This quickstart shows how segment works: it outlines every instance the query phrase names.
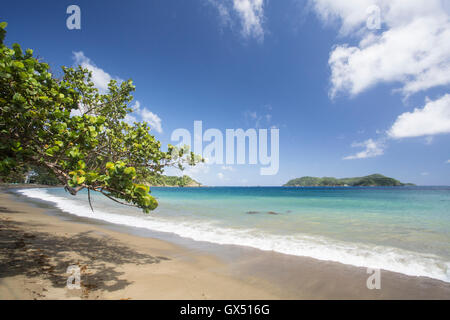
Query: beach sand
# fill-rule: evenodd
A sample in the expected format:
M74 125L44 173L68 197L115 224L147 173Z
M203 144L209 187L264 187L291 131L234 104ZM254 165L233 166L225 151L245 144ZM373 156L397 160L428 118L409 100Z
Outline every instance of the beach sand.
M0 189L0 299L204 299L450 299L450 283L421 277L413 277L381 270L381 289L369 290L365 284L369 275L366 269L342 264L239 247L229 247L220 254L213 254L170 243L166 241L114 231L95 224L65 221L57 217L46 214L46 210L18 200L16 196ZM81 289L67 289L67 268L73 265L79 266L81 273Z

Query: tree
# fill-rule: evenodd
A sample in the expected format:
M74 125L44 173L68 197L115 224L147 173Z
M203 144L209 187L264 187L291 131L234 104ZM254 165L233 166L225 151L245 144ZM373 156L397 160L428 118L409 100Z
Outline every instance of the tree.
M129 105L133 98L131 93L136 89L130 80L119 83L112 79L105 94L100 93L91 80L92 75L87 69L63 67L63 76L59 79L55 78L50 71L49 65L33 57L33 50L27 49L24 53L19 44L13 44L11 49L4 44L6 22L1 22L0 27L0 175L7 175L14 171L20 172L26 166L43 167L52 172L69 193L75 196L80 190L87 189L90 200L90 191L97 191L117 202L141 208L147 213L157 207L157 200L149 194L149 187L136 182L149 175L162 173L166 166L178 166L181 170L184 165L194 165L202 159L190 152L186 146L180 149L169 144L167 152L161 151L161 144L150 132L150 127L145 123L135 123L131 126L123 120L132 110Z

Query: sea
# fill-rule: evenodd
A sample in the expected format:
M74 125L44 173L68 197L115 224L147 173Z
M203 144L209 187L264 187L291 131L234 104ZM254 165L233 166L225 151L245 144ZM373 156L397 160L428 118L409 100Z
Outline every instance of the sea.
M90 209L86 192L82 191L76 196L72 196L62 188L34 189L23 189L18 192L28 197L46 201L70 215L131 227L142 228L195 241L224 245L235 245L334 262L375 269L382 269L413 276L423 276L450 282L450 187L410 187L211 187L189 188L153 187L150 192L159 202L158 208L147 215L139 209L118 204L97 193L91 193L94 212Z

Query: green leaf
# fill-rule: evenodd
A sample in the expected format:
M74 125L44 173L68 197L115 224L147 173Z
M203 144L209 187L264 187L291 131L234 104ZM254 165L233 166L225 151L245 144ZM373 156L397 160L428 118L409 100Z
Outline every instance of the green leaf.
M134 176L136 172L135 168L133 167L127 167L126 169L125 167L124 173L127 175L132 175Z
M83 160L79 160L77 163L79 168L82 169L84 169L86 166L85 162Z
M19 61L14 61L13 64L15 66L18 68L23 69L25 67L23 63Z
M77 177L77 184L82 184L86 179L87 178L83 176L81 177Z
M114 163L110 162L107 162L105 167L107 168L105 169L114 169Z

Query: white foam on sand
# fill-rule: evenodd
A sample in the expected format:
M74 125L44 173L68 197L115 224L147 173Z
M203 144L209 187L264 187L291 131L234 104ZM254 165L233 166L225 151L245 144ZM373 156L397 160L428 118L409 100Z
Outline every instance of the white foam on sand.
M107 212L107 209L95 210L95 219L106 221L110 223L132 227L137 227L155 231L173 233L179 236L197 241L203 241L218 244L246 246L267 251L272 251L287 254L314 258L319 260L332 261L355 266L387 270L413 276L423 276L450 282L450 263L435 255L418 253L397 248L339 241L323 237L299 234L286 236L270 234L261 230L251 229L235 229L220 227L212 221L204 222L174 221L155 216L136 216ZM93 218L92 213L88 206L81 201L51 194L45 189L23 189L18 192L28 197L48 201L54 203L56 207L66 212L80 217Z

